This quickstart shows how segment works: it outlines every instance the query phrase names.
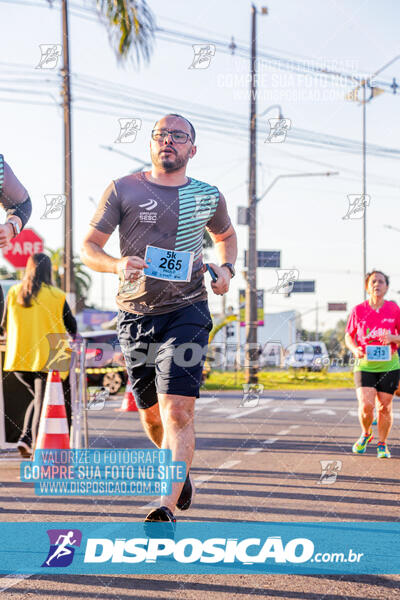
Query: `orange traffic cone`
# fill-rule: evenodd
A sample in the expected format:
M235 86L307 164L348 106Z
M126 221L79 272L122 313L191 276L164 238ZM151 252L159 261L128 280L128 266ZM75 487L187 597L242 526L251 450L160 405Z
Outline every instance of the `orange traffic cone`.
M70 449L69 431L67 419L62 386L59 371L51 371L48 375L44 398L35 450L42 449Z
M135 401L132 389L132 385L129 381L126 386L125 392L122 404L120 408L115 410L126 412L137 412L138 408Z

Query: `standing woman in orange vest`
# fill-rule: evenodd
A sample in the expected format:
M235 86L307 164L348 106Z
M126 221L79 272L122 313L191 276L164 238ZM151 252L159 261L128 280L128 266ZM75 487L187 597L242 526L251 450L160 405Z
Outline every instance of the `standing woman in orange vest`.
M18 449L23 457L29 457L35 445L48 370L53 369L60 370L64 386L64 396L67 379L70 354L65 350L63 360L56 365L53 357L61 345L68 349L68 339L67 332L71 335L75 335L77 331L76 321L72 314L63 291L53 286L51 277L52 269L50 258L41 252L29 257L22 282L11 287L8 293L4 320L7 333L6 353L4 371L14 371L16 376L28 389L32 396L32 400L25 413L24 425L18 444Z

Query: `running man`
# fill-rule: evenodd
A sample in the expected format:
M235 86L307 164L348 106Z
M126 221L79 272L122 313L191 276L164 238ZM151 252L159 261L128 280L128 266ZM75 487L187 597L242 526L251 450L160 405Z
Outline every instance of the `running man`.
M27 191L17 178L10 167L4 159L4 155L0 154L0 204L6 211L7 216L5 224L0 225L0 248L5 248L12 238L18 235L24 227L31 216L32 208L31 200ZM4 311L4 299L2 289L0 285L0 324Z
M70 545L74 545L77 540L72 539L74 534L73 535L73 531L69 531L67 535L60 534L60 535L56 542L57 548L51 557L49 557L46 563L49 567L51 561L55 558L60 558L67 555L71 554L72 550L66 546Z
M173 483L171 495L161 497L161 506L148 514L146 521L167 521L175 523L175 506L184 511L189 508L195 490L189 474L195 446L194 409L200 386L209 333L212 327L203 273L202 246L205 227L211 233L221 265L211 264L218 278L211 285L214 293L220 296L228 292L237 255L236 235L228 214L224 197L216 187L186 176L187 163L196 154L195 131L191 123L181 115L169 114L156 123L151 134L150 148L152 171L132 174L112 182L104 193L82 247L82 261L96 271L116 273L120 278L120 287L116 298L119 309L118 334L144 430L149 438L157 447L171 450L173 461L185 461L187 468L186 482ZM118 225L122 259L114 258L104 252L103 247Z
M389 277L382 272L374 270L366 275L365 283L369 299L353 308L346 327L345 343L356 359L354 370L354 377L359 407L359 419L362 429L362 435L353 446L353 453L365 454L368 444L373 440L372 427L375 403L377 407L377 423L379 439L377 447L377 458L390 458L391 455L386 442L393 422L392 409L392 401L394 393L398 386L400 374L400 365L397 347L400 342L400 307L394 302L383 299L389 287Z

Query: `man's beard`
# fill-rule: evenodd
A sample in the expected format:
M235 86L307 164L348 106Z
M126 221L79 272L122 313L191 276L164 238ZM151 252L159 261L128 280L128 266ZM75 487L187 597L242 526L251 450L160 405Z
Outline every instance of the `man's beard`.
M189 157L189 152L184 156L179 156L173 152L166 154L168 153L151 152L151 156L152 162L155 166L161 168L167 172L171 172L179 170L187 164Z

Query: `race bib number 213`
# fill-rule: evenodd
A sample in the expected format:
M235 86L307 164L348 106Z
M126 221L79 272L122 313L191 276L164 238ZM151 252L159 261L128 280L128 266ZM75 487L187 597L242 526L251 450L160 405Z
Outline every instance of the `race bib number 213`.
M377 345L366 345L366 356L367 360L371 362L376 361L391 361L391 349L390 345L383 346Z

